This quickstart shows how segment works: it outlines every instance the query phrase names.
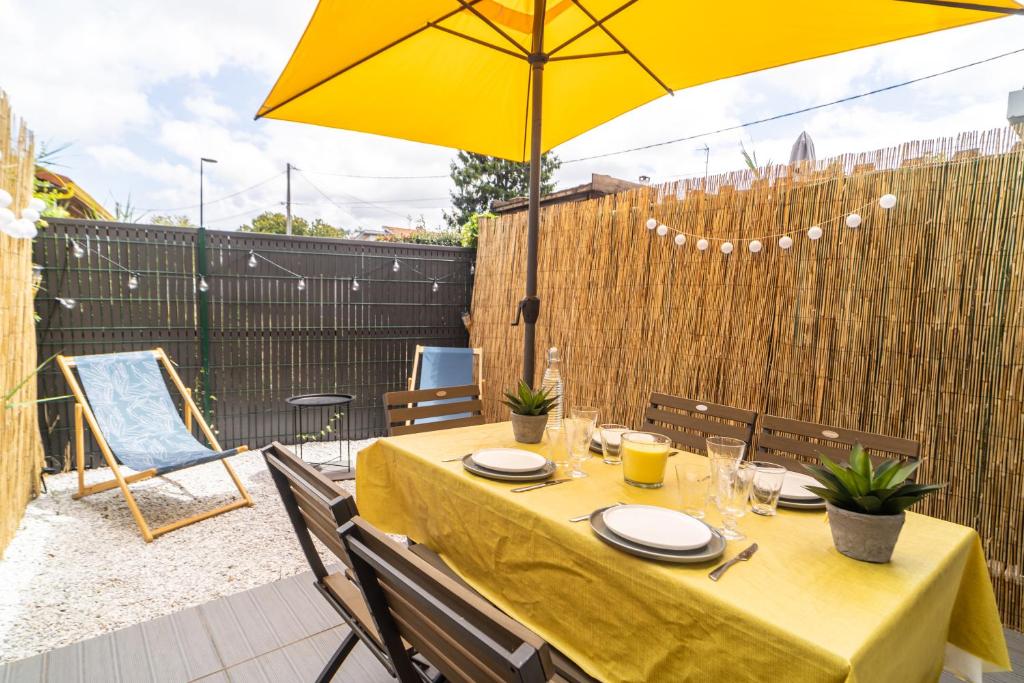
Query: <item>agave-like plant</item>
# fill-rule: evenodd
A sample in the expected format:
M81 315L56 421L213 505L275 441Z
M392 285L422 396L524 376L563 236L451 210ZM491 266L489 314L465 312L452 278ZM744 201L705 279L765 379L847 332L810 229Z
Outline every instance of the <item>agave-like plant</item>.
M549 398L549 390L543 389L532 390L526 383L520 380L516 394L505 390L504 395L506 399L501 402L509 406L512 412L521 415L532 416L547 415L557 398Z
M856 444L852 449L848 465L839 465L821 454L822 465L805 465L805 469L823 486L806 486L807 490L812 491L833 505L846 510L871 515L897 515L930 494L942 488L945 484L924 484L908 483L907 479L920 466L918 461L902 463L895 460L886 460L876 470L862 445Z

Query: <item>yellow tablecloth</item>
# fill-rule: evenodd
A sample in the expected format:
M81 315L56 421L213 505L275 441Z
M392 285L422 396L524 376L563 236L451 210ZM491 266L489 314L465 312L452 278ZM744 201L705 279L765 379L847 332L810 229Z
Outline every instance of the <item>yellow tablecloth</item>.
M585 466L591 477L525 493L510 493L513 484L490 481L465 473L460 462L439 462L484 446L515 446L510 423L488 425L383 439L359 453L356 482L359 513L386 532L403 534L436 550L465 580L494 603L559 648L595 677L607 681L843 681L865 683L935 681L941 673L947 648L999 670L1010 669L1007 650L979 539L972 529L910 512L890 565L874 565L851 560L835 551L823 513L782 511L774 518L746 515L739 524L749 539L729 543L724 560L755 540L761 548L751 561L736 566L717 584L706 578L711 565L667 565L630 556L602 543L585 523L568 523L568 518L617 501L678 507L678 488L672 475L661 490L642 490L623 484L620 468L592 458ZM683 459L702 457L684 452L669 461L669 467ZM546 445L521 446L544 454Z

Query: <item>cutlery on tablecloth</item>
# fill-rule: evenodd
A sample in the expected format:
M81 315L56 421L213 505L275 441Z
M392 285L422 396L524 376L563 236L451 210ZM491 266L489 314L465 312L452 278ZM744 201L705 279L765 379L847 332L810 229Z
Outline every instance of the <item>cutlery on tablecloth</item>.
M454 462L463 460L467 456L473 454L465 454L455 457L441 460L441 462L444 463Z
M536 484L511 489L512 492L524 492L549 486L551 486L572 481L569 477L568 478L560 479L551 480Z
M725 572L736 563L749 560L758 549L758 544L754 543L748 547L733 558L717 567L709 573L709 578L713 581L718 581Z
M569 522L579 522L587 520L596 512L600 512L619 506L627 504L620 501L611 505L599 508L590 513L582 515L575 517L569 518Z

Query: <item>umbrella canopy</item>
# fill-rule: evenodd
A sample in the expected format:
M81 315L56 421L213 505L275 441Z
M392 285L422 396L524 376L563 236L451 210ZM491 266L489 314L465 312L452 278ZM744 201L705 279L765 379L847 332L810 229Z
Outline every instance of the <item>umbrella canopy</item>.
M794 143L791 149L791 153L789 161L790 164L807 161L815 161L815 150L813 141L807 132L803 130Z
M802 60L1000 17L1021 7L1011 0L987 0L982 4L941 0L862 0L856 1L791 0L745 3L666 0L321 0L292 57L256 116L331 126L463 149L517 161L536 161L541 153L615 117L674 90ZM526 294L520 306L526 322L524 345L524 380L533 379L533 325L540 309L536 294L536 255L539 208L539 163L532 163Z

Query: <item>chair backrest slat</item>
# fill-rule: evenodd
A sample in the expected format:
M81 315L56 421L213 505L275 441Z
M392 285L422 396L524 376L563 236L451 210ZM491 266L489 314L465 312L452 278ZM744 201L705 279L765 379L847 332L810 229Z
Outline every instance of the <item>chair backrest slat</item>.
M920 444L913 440L862 431L846 429L770 415L763 415L757 442L757 458L776 460L780 458L814 463L819 461L821 454L840 463L846 463L852 445L859 443L867 449L875 466L892 457L905 460L917 460L920 455Z
M644 414L644 430L663 434L680 446L700 452L706 451L705 439L710 436L724 436L738 439L750 444L757 416L757 412L748 410L655 392L651 394L650 403Z
M306 557L318 580L322 580L327 573L312 541L312 535L318 539L346 565L351 566L349 557L337 534L337 528L356 515L355 499L349 493L329 480L282 445L276 442L264 450L264 456L281 498Z
M389 392L384 394L385 417L389 436L393 436L484 424L486 421L482 414L482 405L479 386L475 385L458 386L408 391ZM455 401L450 399L464 399Z
M454 582L406 549L398 545L357 516L341 530L358 580L385 642L401 643L403 639L426 657L447 679L457 682L537 682L549 680L553 673L548 646L541 638ZM396 660L409 657L399 644L398 652L390 651L401 681L403 668Z

